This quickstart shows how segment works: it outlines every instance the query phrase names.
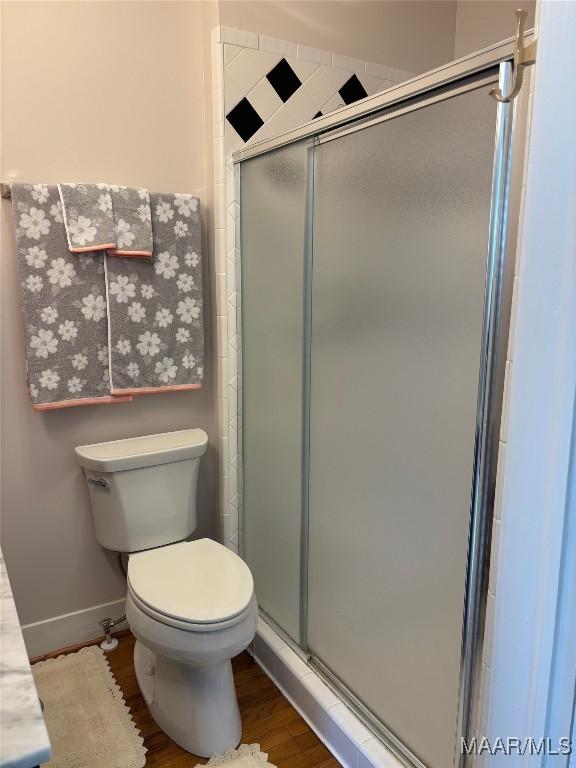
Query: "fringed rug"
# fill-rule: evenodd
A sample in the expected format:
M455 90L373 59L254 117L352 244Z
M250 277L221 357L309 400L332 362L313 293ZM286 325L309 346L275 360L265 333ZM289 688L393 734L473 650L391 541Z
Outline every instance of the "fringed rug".
M44 704L44 715L52 746L53 758L46 766L52 768L144 768L146 761L143 740L133 720L122 693L113 676L103 651L98 646L90 646L77 652L33 664L32 668L39 696Z
M216 754L211 757L206 765L206 768L215 768L226 764L226 768L275 768L277 767L267 761L268 755L260 751L260 745L256 743L251 745L243 744L236 749L231 748L220 754Z

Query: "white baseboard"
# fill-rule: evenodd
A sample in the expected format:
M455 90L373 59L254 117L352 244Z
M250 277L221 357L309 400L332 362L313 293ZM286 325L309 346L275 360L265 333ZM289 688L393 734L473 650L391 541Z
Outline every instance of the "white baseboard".
M22 626L22 632L28 653L31 658L63 648L95 639L103 634L99 622L107 617L116 618L125 614L125 599L115 601L90 607L85 609ZM118 629L124 629L129 625L121 624Z

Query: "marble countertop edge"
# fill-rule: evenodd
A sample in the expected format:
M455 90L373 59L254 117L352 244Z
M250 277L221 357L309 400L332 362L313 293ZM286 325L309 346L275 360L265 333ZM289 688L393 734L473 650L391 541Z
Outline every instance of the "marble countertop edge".
M0 768L32 768L49 761L52 755L51 747L17 613L3 556L0 550Z
M8 759L7 761L3 761L2 755L0 753L0 766L3 768L36 768L50 761L52 757L52 752L49 745L42 750L35 753L29 753L23 757Z

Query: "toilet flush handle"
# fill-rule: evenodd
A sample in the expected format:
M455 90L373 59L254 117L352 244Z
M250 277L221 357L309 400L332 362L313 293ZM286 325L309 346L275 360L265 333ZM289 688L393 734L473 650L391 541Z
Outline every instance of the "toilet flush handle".
M88 476L87 477L88 482L94 485L107 489L109 489L109 485L108 481L103 478L96 478Z

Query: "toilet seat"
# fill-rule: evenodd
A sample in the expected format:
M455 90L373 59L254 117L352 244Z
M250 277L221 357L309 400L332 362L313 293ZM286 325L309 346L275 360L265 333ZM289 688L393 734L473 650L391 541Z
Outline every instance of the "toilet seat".
M253 613L255 604L255 599L251 600L246 609L239 614L229 619L207 623L199 623L190 621L178 620L163 613L155 610L141 600L129 586L128 590L129 596L134 606L147 616L160 624L187 632L192 633L208 633L214 631L221 631L241 623Z
M252 607L254 592L253 578L248 567L243 560L230 550L210 539L202 539L197 541L177 543L131 555L128 565L128 588L134 603L149 616L164 624L191 631L197 630L204 632L227 627L242 621Z

